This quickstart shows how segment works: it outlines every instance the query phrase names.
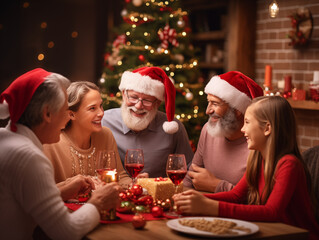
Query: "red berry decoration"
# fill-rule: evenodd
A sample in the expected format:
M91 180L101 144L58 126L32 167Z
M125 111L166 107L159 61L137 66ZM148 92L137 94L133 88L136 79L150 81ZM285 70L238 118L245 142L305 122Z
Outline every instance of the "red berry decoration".
M154 218L155 217L162 217L163 215L163 211L162 207L158 206L154 206L151 211L151 212Z
M137 215L134 215L132 220L132 224L135 229L143 229L145 227L146 223L145 219L144 219L143 215L139 214L135 214Z
M130 190L131 193L138 198L140 196L141 196L143 192L143 188L139 185L135 184L135 186L134 184Z

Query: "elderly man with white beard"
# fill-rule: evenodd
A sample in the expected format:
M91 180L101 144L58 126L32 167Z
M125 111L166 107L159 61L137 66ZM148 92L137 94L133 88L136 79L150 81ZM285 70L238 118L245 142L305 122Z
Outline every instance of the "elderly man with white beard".
M171 80L161 68L155 67L142 67L131 72L127 70L123 73L119 87L122 93L123 102L120 108L110 109L105 111L102 121L102 125L111 129L117 144L122 163L124 164L126 150L138 148L142 149L144 153L144 168L140 176L156 178L157 177L166 177L166 162L169 154L177 153L185 155L187 164L190 164L193 157L193 152L190 145L188 136L184 126L176 119L174 119L175 107L175 87ZM166 114L157 110L161 103L165 99L165 108Z
M232 189L242 177L246 169L246 162L249 152L246 139L241 131L244 121L244 113L253 98L263 95L263 90L253 80L241 73L236 71L231 71L218 76L214 76L205 87L205 92L207 96L208 105L206 111L209 119L202 129L197 149L188 172L184 180L184 186L194 188L199 191L216 192L228 191Z

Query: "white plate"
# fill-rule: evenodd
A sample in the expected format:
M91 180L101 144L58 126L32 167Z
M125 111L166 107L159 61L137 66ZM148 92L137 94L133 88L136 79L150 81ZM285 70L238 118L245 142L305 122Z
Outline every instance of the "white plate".
M202 236L221 238L231 238L244 236L253 234L259 231L259 227L255 224L248 222L240 220L234 219L225 218L209 217L187 217L183 218L175 219L167 221L167 226L172 229L180 232L193 235ZM232 230L236 232L239 234L234 235L226 234L220 235L222 234L215 234L211 232L204 231L198 230L192 227L188 227L180 224L179 221L184 219L204 219L209 221L213 221L214 219L218 219L222 220L236 222L237 226L241 226L247 228L248 228L252 231L248 233L244 231L236 230Z

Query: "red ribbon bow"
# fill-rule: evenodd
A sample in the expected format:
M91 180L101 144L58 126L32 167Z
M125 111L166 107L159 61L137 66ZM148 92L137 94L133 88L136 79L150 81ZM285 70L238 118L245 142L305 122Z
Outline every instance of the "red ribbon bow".
M120 46L118 45L124 45L126 40L126 36L123 34L121 35L119 35L114 41L112 45L116 48Z
M176 38L177 34L175 29L169 27L168 23L164 28L163 30L158 33L160 40L162 41L161 46L162 48L167 49L170 42L173 46L177 47L179 44Z

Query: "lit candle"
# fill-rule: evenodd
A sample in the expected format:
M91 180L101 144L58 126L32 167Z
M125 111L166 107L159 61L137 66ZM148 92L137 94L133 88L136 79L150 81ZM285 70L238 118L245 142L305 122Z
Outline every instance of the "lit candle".
M112 170L106 169L101 173L99 173L99 174L101 181L106 182L104 183L117 182L118 180L117 173L116 169Z
M319 84L319 71L314 71L313 79L313 83L315 84Z
M272 67L270 65L266 65L265 68L265 78L264 87L269 87L267 88L272 89Z

